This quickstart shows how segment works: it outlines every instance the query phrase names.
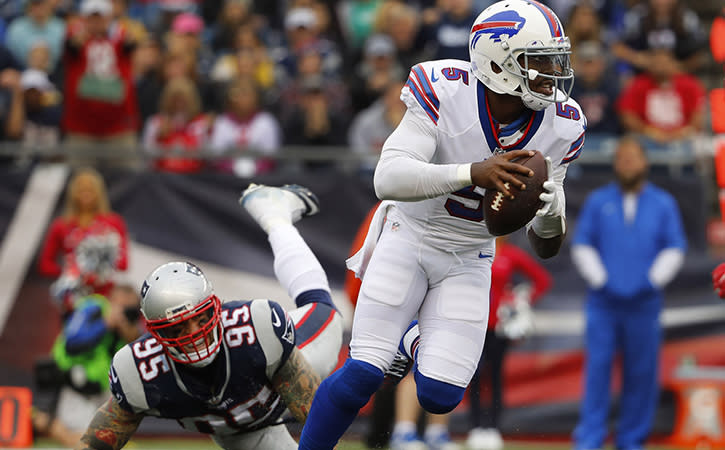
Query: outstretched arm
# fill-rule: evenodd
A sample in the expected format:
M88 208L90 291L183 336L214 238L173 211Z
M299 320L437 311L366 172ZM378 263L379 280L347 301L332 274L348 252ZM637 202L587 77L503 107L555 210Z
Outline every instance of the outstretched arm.
M135 432L144 416L143 414L134 414L123 409L113 398L109 398L97 411L76 449L79 450L114 450L122 448L128 441Z
M320 377L312 368L299 350L294 348L285 364L279 369L272 379L272 383L275 390L282 398L292 414L302 424L304 424L309 413L314 395L321 381Z

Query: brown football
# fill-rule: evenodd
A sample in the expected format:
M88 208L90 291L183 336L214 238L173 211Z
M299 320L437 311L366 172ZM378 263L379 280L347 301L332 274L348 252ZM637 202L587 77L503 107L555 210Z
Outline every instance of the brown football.
M547 179L547 173L546 162L543 156L539 151L535 151L534 155L529 157L519 157L511 161L529 167L534 173L531 178L521 174L514 175L526 184L526 189L522 191L514 187L509 187L514 196L513 200L495 190L487 189L483 197L484 217L488 230L492 235L499 236L511 233L523 227L534 217L537 210L541 207L542 203L539 197L543 190L543 184Z

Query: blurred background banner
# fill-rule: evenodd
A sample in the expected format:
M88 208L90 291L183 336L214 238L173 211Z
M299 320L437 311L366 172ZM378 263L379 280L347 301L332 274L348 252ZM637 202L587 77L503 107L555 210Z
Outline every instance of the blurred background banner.
M130 265L122 280L138 287L146 274L158 264L173 259L187 259L202 266L222 299L269 297L288 306L292 303L274 279L271 253L265 234L238 206L238 196L250 181L273 185L297 183L308 187L321 198L321 213L298 224L300 230L328 273L334 298L343 313L349 330L353 308L342 290L345 274L345 260L357 229L376 200L370 176L360 177L331 166L309 171L283 170L249 180L226 174L183 175L145 171L102 170L113 208L126 219L130 237ZM554 279L553 289L536 306L536 329L533 336L517 345L506 362L506 403L509 408L502 425L505 432L520 434L567 434L576 421L581 393L584 283L573 268L567 247L556 257L545 262ZM681 364L696 360L699 365L725 365L725 309L710 288L709 273L717 262L709 256L705 236L707 194L699 177L673 175L669 167L653 164L651 181L675 195L681 209L689 243L684 268L667 290L664 316L665 342L661 356L660 377L665 387L655 430L665 433L673 427L672 397L666 388ZM32 386L32 370L36 357L46 354L59 331L60 319L47 291L51 281L37 275L35 266L42 235L24 244L34 260L18 281L21 288L6 307L5 326L0 333L0 385ZM0 169L0 246L8 245L6 236L24 198L33 172L47 167L40 165L23 169ZM611 179L609 166L590 162L573 168L567 180L567 208L571 231L587 193ZM37 211L36 217L56 217L63 208L60 199L51 211ZM157 421L150 421L141 428L152 433L164 427ZM511 242L528 249L521 231L512 236ZM464 422L453 419L451 429L465 429ZM17 224L23 229L32 224Z

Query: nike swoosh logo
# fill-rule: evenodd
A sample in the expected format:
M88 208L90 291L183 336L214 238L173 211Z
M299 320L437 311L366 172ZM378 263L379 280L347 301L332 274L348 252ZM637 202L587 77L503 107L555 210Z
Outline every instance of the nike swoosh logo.
M434 82L438 81L438 79L435 75L435 69L432 69L431 72L431 81Z
M478 257L482 259L484 258L488 258L494 256L492 255L485 255L482 253L480 251Z
M273 319L273 325L274 327L278 327L281 325L281 321L275 309L272 309Z

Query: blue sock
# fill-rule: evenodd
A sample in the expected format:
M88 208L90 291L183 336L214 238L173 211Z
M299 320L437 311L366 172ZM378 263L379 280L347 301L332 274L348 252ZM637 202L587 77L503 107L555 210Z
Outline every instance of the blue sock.
M383 372L379 369L366 362L348 359L342 368L335 372L322 382L315 395L310 412L300 438L298 450L332 450L357 415L360 409L366 404L370 397L379 387L383 380Z
M297 307L301 307L307 304L312 303L321 303L326 304L330 306L334 309L336 309L329 292L323 289L315 289L301 292L295 299L295 303Z

